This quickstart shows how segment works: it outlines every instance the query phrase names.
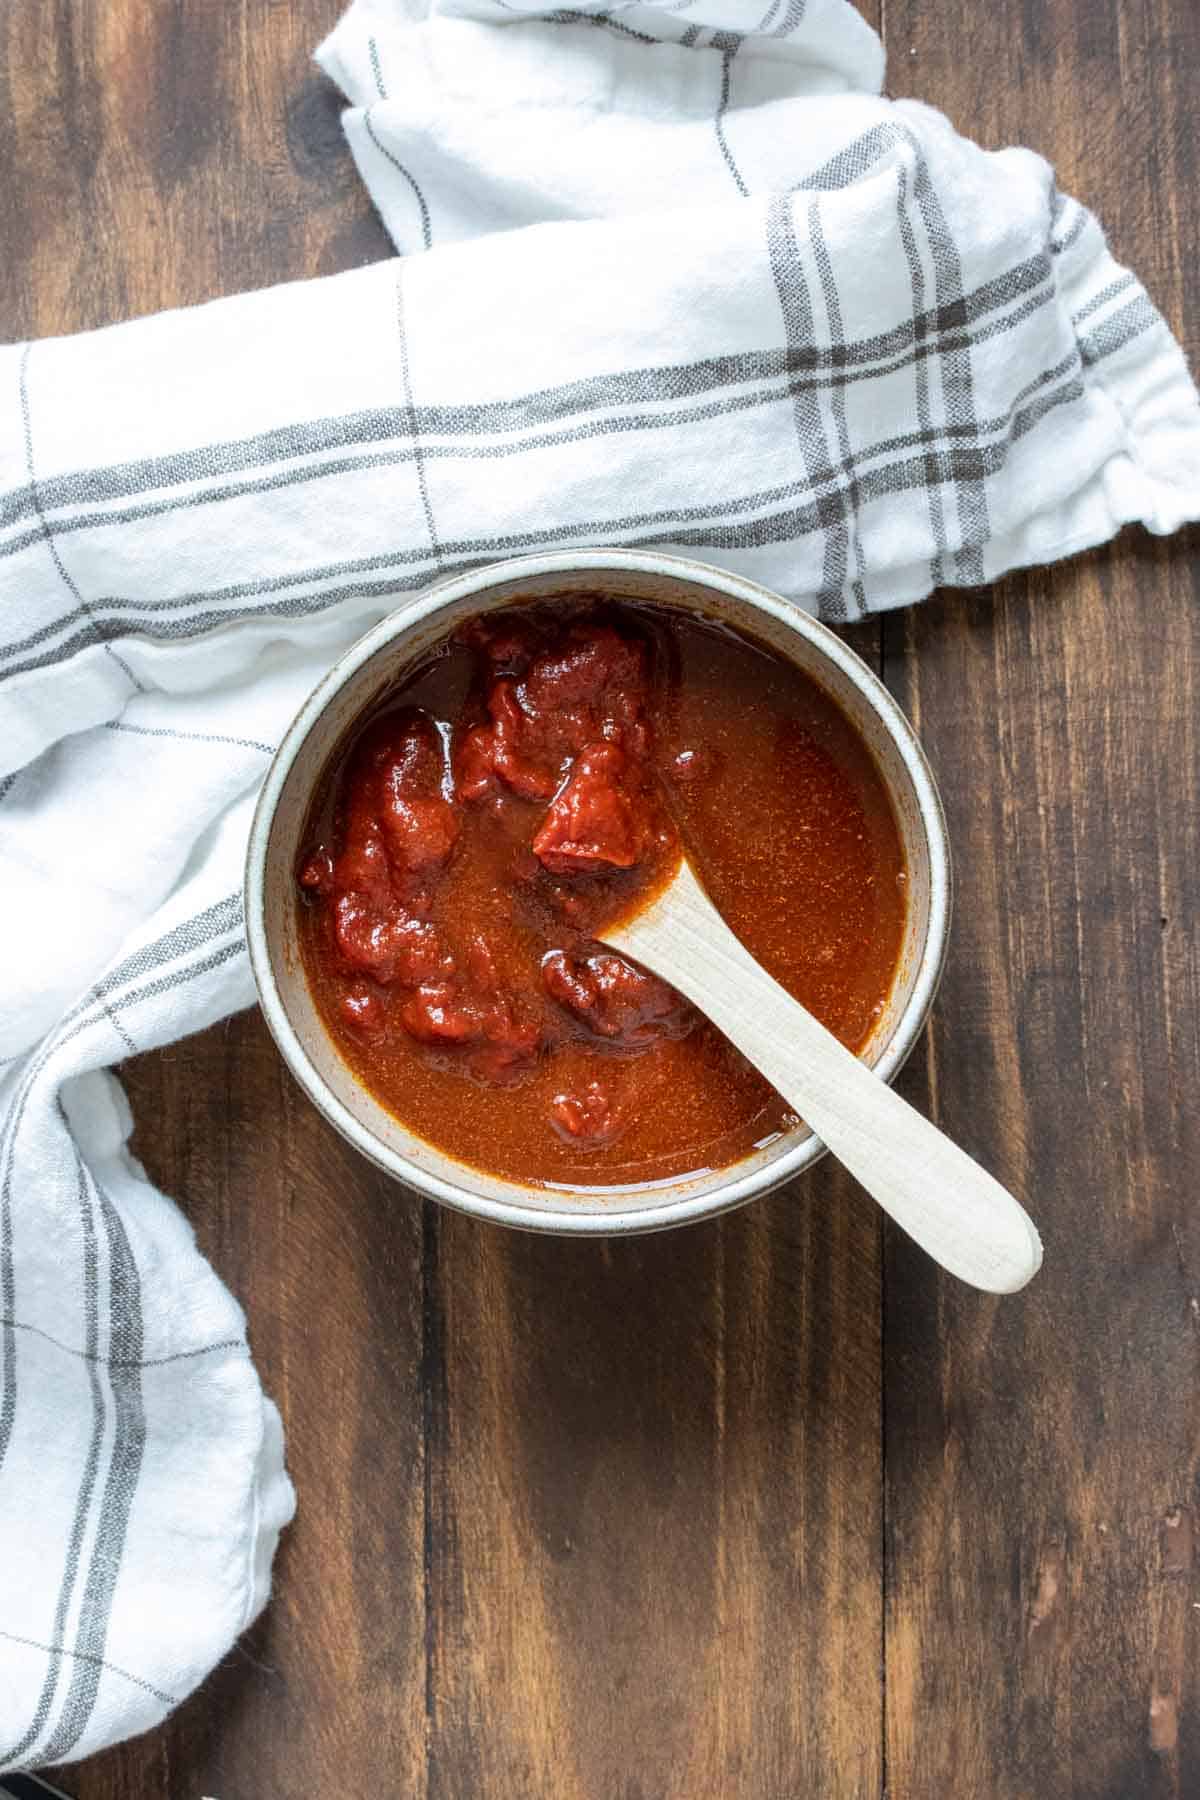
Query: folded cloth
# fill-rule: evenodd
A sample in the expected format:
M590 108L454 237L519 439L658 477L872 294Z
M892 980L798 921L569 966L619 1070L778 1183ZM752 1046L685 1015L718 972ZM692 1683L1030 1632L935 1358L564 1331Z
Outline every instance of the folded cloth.
M1164 533L1200 513L1200 410L1180 352L1136 279L1112 261L1097 223L1028 151L980 152L924 106L882 100L880 42L843 0L704 0L524 15L510 0L357 0L319 54L350 100L345 128L402 258L363 270L0 354L0 1209L0 1769L69 1759L152 1724L196 1684L265 1601L274 1542L291 1509L278 1420L249 1362L241 1313L196 1250L187 1224L128 1154L129 1114L110 1067L252 1002L241 929L241 861L253 795L287 719L335 654L438 573L549 545L645 543L679 548L759 578L827 619L849 619L1101 541L1132 519Z

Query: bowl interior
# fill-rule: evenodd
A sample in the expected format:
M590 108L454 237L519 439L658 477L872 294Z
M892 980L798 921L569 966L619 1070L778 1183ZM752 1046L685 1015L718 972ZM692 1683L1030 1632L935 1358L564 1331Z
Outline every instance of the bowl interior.
M765 642L814 679L835 699L866 740L885 779L897 817L908 867L909 903L905 935L892 993L864 1055L887 1076L895 1073L916 1039L936 983L945 935L945 855L938 803L908 729L873 674L832 634L780 600L727 591L686 575L607 565L506 578L456 595L411 622L393 621L394 641L384 642L346 678L341 664L325 684L333 690L298 744L288 739L279 762L284 772L263 794L269 823L256 886L253 845L248 895L251 943L265 1014L293 1071L332 1123L386 1170L455 1206L531 1229L593 1231L654 1229L742 1203L811 1165L824 1147L802 1126L730 1167L650 1185L583 1189L537 1188L490 1175L451 1158L409 1131L359 1084L333 1044L312 1001L303 969L294 874L311 795L346 731L449 632L466 619L508 604L597 592L660 605L719 620Z

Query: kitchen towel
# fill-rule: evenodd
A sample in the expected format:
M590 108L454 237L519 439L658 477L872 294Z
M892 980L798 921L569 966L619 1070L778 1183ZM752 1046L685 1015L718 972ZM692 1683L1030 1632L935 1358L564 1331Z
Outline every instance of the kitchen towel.
M251 1003L239 892L247 820L272 748L302 696L355 635L443 572L550 545L645 544L678 548L756 577L830 620L850 619L1099 542L1133 519L1163 533L1200 514L1200 409L1180 351L1136 278L1113 261L1096 221L1028 150L983 153L926 106L881 98L881 44L845 0L704 0L539 12L502 0L357 0L318 55L348 97L347 136L401 255L381 265L0 353L0 1770L70 1759L153 1724L199 1681L266 1600L273 1547L292 1506L277 1415L257 1383L240 1310L196 1251L184 1217L130 1158L130 1117L112 1066Z

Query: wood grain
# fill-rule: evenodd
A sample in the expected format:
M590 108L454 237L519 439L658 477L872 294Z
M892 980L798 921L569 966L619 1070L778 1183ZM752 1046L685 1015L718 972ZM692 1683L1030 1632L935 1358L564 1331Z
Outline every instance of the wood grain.
M337 94L311 61L311 51L341 12L336 0L281 6L270 0L157 0L153 6L85 0L12 0L0 10L0 162L5 175L0 195L0 313L6 338L67 333L280 280L331 272L384 256L390 247L342 142Z
M1200 895L1197 716L1200 705L1200 537L1161 542L1136 534L1074 563L1013 578L982 596L943 599L886 623L886 673L919 727L944 788L960 883L951 955L922 1070L910 1064L911 1093L932 1103L937 1121L1028 1197L1047 1241L1044 1272L1018 1305L981 1302L936 1279L896 1233L888 1233L886 1297L887 1782L893 1800L947 1792L1019 1800L1191 1796L1200 1788L1199 1608L1191 1548L1200 1443L1200 1236L1195 1203L1200 1144L1193 1101L1198 1081L1196 920ZM1193 97L1200 68L1200 12L1175 0L1120 5L1071 0L980 8L887 0L892 89L931 96L985 145L1027 141L1056 161L1061 186L1097 208L1119 258L1134 264L1194 357L1200 347L1200 310L1193 278L1200 246Z
M637 1243L568 1245L510 1236L424 1209L359 1163L296 1096L257 1017L247 1016L127 1068L141 1152L245 1305L263 1378L283 1406L300 1501L265 1618L163 1730L63 1774L81 1800L283 1800L348 1791L475 1800L800 1800L1059 1797L1189 1796L1200 1784L1193 1555L1200 1337L1196 1173L1197 598L1198 541L1128 539L1106 553L886 622L887 674L918 721L948 801L960 888L951 964L923 1061L905 1089L1037 1204L1048 1265L1026 1298L992 1303L942 1285L899 1237L888 1240L886 1294L874 1209L824 1164L803 1186L720 1223ZM379 257L388 248L341 141L335 99L308 60L340 0L10 0L0 15L0 317L7 337L69 330ZM1058 163L1063 186L1091 202L1194 352L1200 215L1191 97L1200 63L1194 0L885 0L891 88L933 99L984 142L1029 141Z

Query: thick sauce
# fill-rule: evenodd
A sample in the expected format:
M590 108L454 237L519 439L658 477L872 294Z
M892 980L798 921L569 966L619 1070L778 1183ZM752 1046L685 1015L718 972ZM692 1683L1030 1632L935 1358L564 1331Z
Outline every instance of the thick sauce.
M384 700L337 755L315 800L298 875L307 976L322 1017L356 1076L410 1128L451 1155L497 1174L548 1185L625 1186L727 1165L794 1123L785 1103L725 1039L672 989L596 942L592 934L671 874L681 842L724 916L755 956L847 1044L860 1048L881 1013L895 972L906 912L904 857L884 785L860 736L822 690L773 653L732 632L666 611L597 602L503 610L460 633Z

